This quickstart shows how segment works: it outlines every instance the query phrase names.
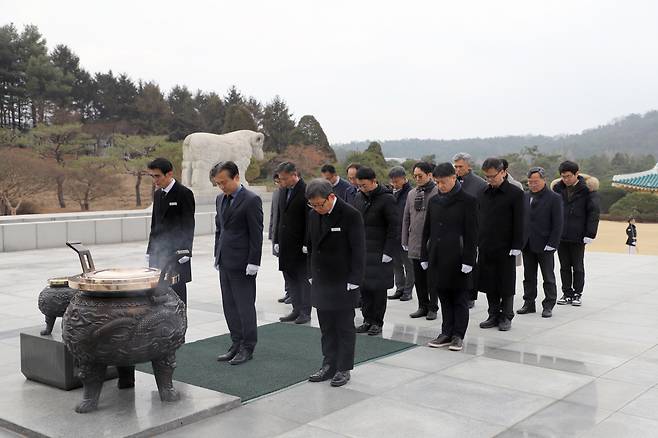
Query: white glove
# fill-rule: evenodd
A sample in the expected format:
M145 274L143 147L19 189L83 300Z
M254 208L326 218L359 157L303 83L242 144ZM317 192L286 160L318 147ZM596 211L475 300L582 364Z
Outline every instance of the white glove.
M313 285L312 284L312 278L309 278L308 280L309 284Z
M347 291L351 291L352 290L358 289L359 287L358 285L350 284L352 283L347 283Z
M278 255L279 253L279 244L274 244L274 248L273 249L275 254Z
M521 251L517 249L511 249L509 253L509 256L513 256L515 257L521 254Z
M423 270L427 270L429 265L427 261L420 263L421 267Z
M404 245L402 245L402 247L403 251L408 252L408 246Z
M583 243L585 244L589 244L593 242L595 240L593 239L588 237L584 237L583 239Z
M382 257L382 263L388 263L392 261L392 258L389 256L385 254L383 254Z
M257 274L259 269L259 267L258 265L248 264L246 268L246 275L248 276L252 276Z
M148 267L150 266L149 261L150 263L150 256L149 254L145 254L145 260L144 258L145 262L145 266Z
M466 274L470 273L473 269L473 267L469 265L463 264L462 263L461 272L465 274Z
M308 254L308 248L306 246L302 246L302 253L307 254Z
M552 247L548 245L546 245L544 249L545 252L555 251L555 248Z
M190 257L188 256L182 256L178 261L179 264L184 264L190 261Z

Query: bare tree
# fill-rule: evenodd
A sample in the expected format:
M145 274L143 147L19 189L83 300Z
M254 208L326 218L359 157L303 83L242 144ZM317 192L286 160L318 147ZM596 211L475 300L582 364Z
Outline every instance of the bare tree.
M120 181L119 177L113 173L115 169L110 159L94 157L83 157L70 164L65 184L67 192L71 198L79 203L81 210L85 211L89 211L91 202L115 192Z
M16 215L23 201L48 189L50 184L53 182L52 166L35 156L26 151L22 151L11 149L2 149L0 152L0 199L11 215Z
M134 188L137 208L142 205L141 194L141 185L143 177L147 174L146 166L150 158L149 157L163 141L162 137L152 136L145 136L141 137L116 135L115 140L114 156L124 171L124 172L136 178Z

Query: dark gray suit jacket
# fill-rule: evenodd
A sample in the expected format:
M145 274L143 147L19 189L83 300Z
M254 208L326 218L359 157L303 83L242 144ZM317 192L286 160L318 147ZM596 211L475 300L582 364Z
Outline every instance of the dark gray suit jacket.
M215 258L215 265L223 269L245 271L247 264L260 266L261 262L263 235L263 214L261 198L254 193L242 187L232 201L224 215L223 205L225 194L218 195L216 199L216 208L217 214L215 220L216 225L214 254Z

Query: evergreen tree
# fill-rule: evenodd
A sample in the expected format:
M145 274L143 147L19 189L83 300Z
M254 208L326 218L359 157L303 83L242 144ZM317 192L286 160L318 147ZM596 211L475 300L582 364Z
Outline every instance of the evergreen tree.
M202 130L202 121L196 109L193 97L189 90L186 86L180 86L176 85L171 91L168 96L168 102L172 114L169 125L169 141L175 141L182 140L188 135Z
M227 133L239 130L250 130L255 131L257 128L254 120L249 109L244 105L240 104L236 104L228 107L223 127L222 133Z
M165 100L159 86L151 81L143 84L139 82L138 91L135 101L135 107L137 114L135 123L140 134L163 134L167 133L169 119L171 116L169 106Z
M283 152L290 143L290 137L295 126L295 123L284 100L277 95L273 100L265 106L263 117L263 130L265 135L264 150L271 151L279 153Z
M204 93L199 90L194 98L194 104L199 114L202 125L202 131L221 135L224 122L226 109L220 96L213 92L208 93Z
M229 90L224 100L226 107L233 105L237 105L245 103L244 99L241 93L237 89L234 84Z
M304 115L299 121L296 127L291 134L291 143L295 144L314 145L328 156L331 161L336 161L336 156L334 151L330 146L327 137L318 121L311 115Z

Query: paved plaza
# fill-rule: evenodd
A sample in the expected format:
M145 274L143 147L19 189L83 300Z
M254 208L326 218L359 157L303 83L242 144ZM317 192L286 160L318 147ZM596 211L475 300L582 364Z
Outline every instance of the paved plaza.
M168 432L161 436L212 437L220 436L259 437L417 437L426 436L493 437L656 437L658 426L658 257L597 253L586 254L587 278L582 307L556 306L553 318L544 319L538 314L516 316L510 332L478 328L478 323L486 318L486 300L483 294L472 311L463 353L426 348L425 343L439 333L440 320L410 319L407 315L416 309L416 302L388 302L383 337L416 343L419 347L355 367L351 383L341 388L332 388L326 383L301 383L198 422ZM68 248L0 253L0 380L20 377L19 332L44 324L35 299L49 277L74 274L81 270L76 254ZM198 236L195 240L192 283L188 285L188 342L229 332L222 314L217 275L212 266L212 236ZM258 282L257 304L259 324L273 323L290 308L275 301L282 295L283 282L267 241ZM125 244L90 246L97 268L142 265L146 242ZM518 267L516 307L521 306L522 270ZM217 362L217 373L230 373L232 367ZM0 428L0 438L19 436ZM318 326L315 314L311 324Z

